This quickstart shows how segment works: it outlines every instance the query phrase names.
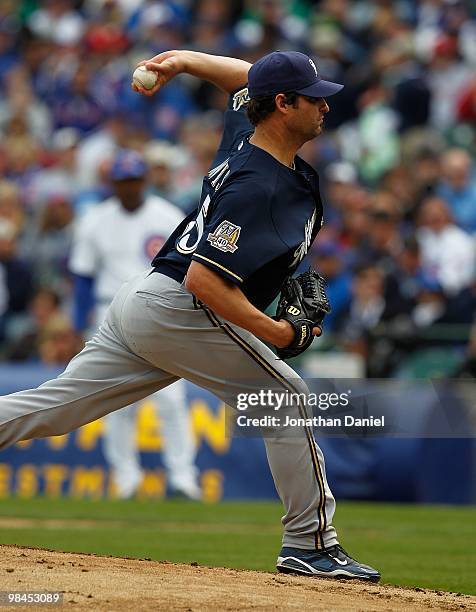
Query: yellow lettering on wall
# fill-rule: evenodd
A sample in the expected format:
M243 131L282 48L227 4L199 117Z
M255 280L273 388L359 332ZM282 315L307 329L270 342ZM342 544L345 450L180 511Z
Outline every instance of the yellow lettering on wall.
M68 475L69 469L67 466L60 464L47 464L43 466L44 484L44 494L51 497L60 497L62 494L62 486Z
M104 430L104 425L103 420L99 419L81 427L76 434L76 445L82 450L87 451L92 450L96 447L98 440L102 435Z
M141 499L161 499L165 496L166 488L166 477L163 470L144 470L144 477L138 491L138 497Z
M157 415L157 411L152 400L148 400L141 404L138 410L137 417L136 428L137 444L140 451L156 452L162 450L161 422Z
M63 449L66 445L68 441L69 434L62 434L64 435L54 436L47 438L47 445L53 450L54 450L58 451Z
M38 481L37 468L33 465L29 464L21 465L16 472L16 492L19 497L28 498L34 497L38 491Z
M73 469L70 484L70 493L72 497L86 497L94 499L102 498L104 490L105 474L103 468L99 467L89 468L83 466L79 466Z
M12 470L10 465L1 463L0 466L0 498L7 497L10 493L11 480Z
M191 409L192 426L198 448L204 439L214 452L220 454L224 454L229 449L231 438L226 435L226 411L225 404L221 403L216 414L204 400L194 400L191 405Z
M206 470L202 473L201 478L202 491L203 501L207 503L215 503L221 500L223 493L223 483L224 477L222 471L210 469L211 470Z

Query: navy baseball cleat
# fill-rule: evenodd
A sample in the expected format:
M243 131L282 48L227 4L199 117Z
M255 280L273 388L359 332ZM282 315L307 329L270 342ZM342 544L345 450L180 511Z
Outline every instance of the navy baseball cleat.
M334 546L321 550L307 550L287 547L283 547L277 561L277 570L284 573L295 573L312 576L333 578L340 579L359 579L377 583L380 579L380 573L368 565L362 564L354 559L339 545Z

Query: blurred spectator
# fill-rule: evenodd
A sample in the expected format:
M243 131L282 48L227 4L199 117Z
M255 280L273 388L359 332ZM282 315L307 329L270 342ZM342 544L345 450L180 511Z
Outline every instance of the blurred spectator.
M431 108L430 115L433 126L441 130L449 129L454 123L457 115L458 102L469 80L473 75L473 70L459 58L457 39L453 36L447 35L442 35L435 41L430 64L428 78L431 94Z
M99 99L94 88L91 65L86 61L80 60L70 79L57 89L52 104L52 113L55 130L65 127L75 128L82 134L86 134L97 128L104 119L107 109L102 107Z
M221 118L210 112L206 114L198 115L185 121L181 130L181 141L189 152L190 158L187 164L181 168L177 181L180 187L173 197L173 201L183 209L188 212L196 208L200 198L203 177L210 169L221 138Z
M268 49L278 49L285 50L293 47L292 41L299 46L300 39L306 32L305 22L296 15L288 15L286 11L293 7L292 2L288 5L277 0L263 0L253 1L247 0L244 14L238 22L234 32L242 46L252 49L257 57L266 53Z
M339 242L346 248L349 259L356 259L359 257L360 247L364 242L368 234L370 219L368 212L370 205L370 193L360 185L355 185L348 193L346 199L346 207L342 211L342 221L339 236Z
M340 320L340 337L342 346L347 350L360 354L367 360L367 375L377 377L388 376L397 364L401 355L397 348L400 343L404 347L408 345L408 339L413 345L412 324L410 317L412 301L401 295L391 294L389 280L381 268L372 263L359 265L354 271L354 276L352 282L352 298L349 310Z
M368 334L380 321L385 319L387 307L384 294L384 275L381 269L372 264L364 264L356 269L352 282L352 298L348 311L342 316L341 325L341 341L346 349L368 357Z
M444 290L450 294L455 294L462 289L469 286L474 280L475 256L474 242L468 234L456 226L452 221L449 208L445 201L436 197L429 197L423 202L419 216L418 238L422 254L423 266L428 273L435 276Z
M378 50L380 52L379 67L382 72L385 82L393 88L393 107L399 118L399 131L404 132L410 129L427 124L430 112L431 95L424 70L415 60L412 40L408 34L382 45Z
M72 234L73 210L70 200L66 197L54 194L49 196L44 204L38 211L25 236L23 252L25 258L29 261L36 278L42 286L51 286L64 297L69 288L69 280L67 272L67 262L72 241Z
M4 78L20 60L15 43L20 27L18 20L13 12L13 1L8 7L8 2L4 2L0 12L0 85L4 85Z
M416 297L416 304L412 312L412 319L417 327L427 327L442 319L444 313L446 308L446 301L442 286L436 279L428 275L421 276Z
M17 234L20 234L25 222L25 214L20 199L20 193L15 183L5 180L0 180L0 218L9 220L14 226Z
M438 194L448 203L453 217L455 221L461 228L470 233L476 233L476 179L472 171L472 162L468 153L461 149L451 149L442 156L441 164L442 178L438 190Z
M337 226L341 223L342 217L347 208L347 205L353 194L358 181L357 172L354 166L348 162L333 162L327 166L325 172L326 186L324 195L326 204L325 215L325 223Z
M421 150L414 159L410 167L412 181L409 175L407 183L410 189L413 186L414 199L410 210L411 214L410 219L414 222L414 213L418 203L428 196L435 192L441 176L441 162L438 154L430 150Z
M42 363L50 365L66 365L81 349L83 344L81 338L74 331L70 321L65 315L57 314L50 318L39 336L38 345L38 351Z
M33 281L31 271L27 264L17 256L17 250L16 229L13 223L5 219L0 218L0 266L3 271L4 283L2 292L5 300L5 287L7 295L7 305L3 312L3 321L0 332L0 339L9 334L9 326L15 324L15 318L19 316L24 315L33 289Z
M419 283L419 291L417 295L417 303L412 312L412 319L417 326L421 328L436 324L465 324L469 325L473 322L476 304L476 296L470 288L465 288L456 294L449 294L444 292L440 283L433 277L425 273L420 276Z
M35 208L39 206L43 206L46 201L53 196L62 196L72 200L79 191L79 183L77 163L77 146L80 139L80 132L74 128L63 128L54 132L51 141L51 161L49 167L41 170L36 174L30 187L30 191L34 194L35 204Z
M473 78L468 85L463 91L458 103L457 114L458 121L463 121L471 123L476 123L476 78Z
M236 45L229 27L231 20L232 3L219 0L198 0L195 4L192 18L191 35L194 42L194 47L208 53L220 53L229 54L232 48ZM266 3L262 2L259 4L263 5Z
M174 2L158 1L154 2L136 2L137 10L132 10L126 26L128 34L135 42L147 47L154 53L182 47L184 40L184 28L187 20L187 16L183 6ZM122 6L126 9L127 0L122 0ZM220 3L226 7L226 3Z
M33 296L28 307L28 317L25 321L24 328L17 338L13 338L4 351L4 357L9 360L16 361L34 360L39 358L39 340L42 336L44 330L52 318L61 314L60 307L60 299L58 294L54 291L48 288L40 288Z
M34 35L29 29L25 29L22 33L20 41L22 66L30 78L30 84L35 95L47 103L51 101L55 93L55 85L58 78L65 72L69 74L71 66L64 62L64 55L70 58L70 65L73 58L71 54L72 50L66 51L51 41L47 39Z
M359 99L361 113L358 121L359 125L360 149L359 170L364 180L373 185L386 171L397 163L399 156L398 135L397 137L398 119L395 111L390 107L388 90L380 79L376 78L369 83Z
M419 177L414 176L413 167L408 166L402 162L388 170L382 177L377 188L379 191L386 192L388 196L393 197L398 204L399 216L406 219L411 217L418 198L417 193Z
M121 112L116 112L109 115L99 129L92 134L82 139L78 147L77 154L78 176L79 183L81 190L93 190L99 186L100 181L99 168L105 162L110 162L113 158L117 149L125 145L126 134L128 130L127 115ZM99 197L99 201L103 198Z
M3 148L5 156L5 176L15 183L20 189L22 198L28 199L28 191L39 169L39 157L40 151L37 143L29 135L11 135L3 140Z
M466 351L466 355L465 360L454 374L455 377L472 379L476 378L476 324L472 327L468 344Z
M79 13L74 10L74 4L73 0L45 0L42 4L42 6L32 13L28 20L28 24L32 31L39 36L44 38L48 38L61 45L73 45L78 43L85 27L83 19Z
M183 122L193 115L197 110L190 90L185 85L183 80L179 77L160 90L152 97L139 96L130 89L130 79L124 85L121 95L121 102L120 109L128 116L127 120L147 132L150 138L173 140L177 138Z
M410 313L415 305L421 285L421 279L423 275L421 253L418 240L415 235L410 235L404 240L400 251L397 255L395 261L395 268L387 277L387 286L386 294L388 299L394 304L401 303L400 309L401 311Z
M47 143L51 133L51 116L48 108L34 93L30 82L28 72L22 67L18 66L9 72L5 79L7 86L4 91L6 95L0 99L0 128L3 133L10 133L20 125L23 134L29 135L42 144Z
M185 160L185 154L178 147L171 144L166 141L151 141L145 148L144 156L149 168L147 184L149 193L161 197L170 201L174 200L174 173Z
M114 0L114 2L110 2L109 0L85 0L83 6L86 13L90 19L97 20L101 17L107 18L110 12L112 14L113 18L119 21L127 20L127 19L140 5L144 3L144 0Z
M378 264L381 268L387 272L391 271L394 267L395 257L401 249L402 232L399 224L402 216L398 201L390 192L380 191L372 195L369 211L370 218L367 236L360 249L360 255L362 260Z
M129 38L117 23L98 23L89 28L83 40L83 44L91 65L94 69L91 80L95 98L99 105L108 112L114 111L120 106L121 94L124 82L130 79L130 60L127 54L130 44Z

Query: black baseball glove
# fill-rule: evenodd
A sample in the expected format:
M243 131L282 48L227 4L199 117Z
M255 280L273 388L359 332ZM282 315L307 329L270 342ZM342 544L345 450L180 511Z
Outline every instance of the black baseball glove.
M309 347L313 340L312 331L314 327L321 327L325 315L329 313L331 309L325 290L325 281L323 277L311 269L294 278L290 276L285 280L281 289L281 294L275 317L276 320L284 319L294 327L295 337L292 343L284 348L277 348L277 354L282 359L287 359L298 356Z

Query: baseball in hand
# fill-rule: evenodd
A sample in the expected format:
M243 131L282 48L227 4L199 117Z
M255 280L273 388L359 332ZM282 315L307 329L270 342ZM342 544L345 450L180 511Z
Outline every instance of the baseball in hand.
M153 88L156 83L158 78L158 74L154 71L148 70L145 66L141 65L135 70L133 74L133 82L136 86L141 87L148 90Z

